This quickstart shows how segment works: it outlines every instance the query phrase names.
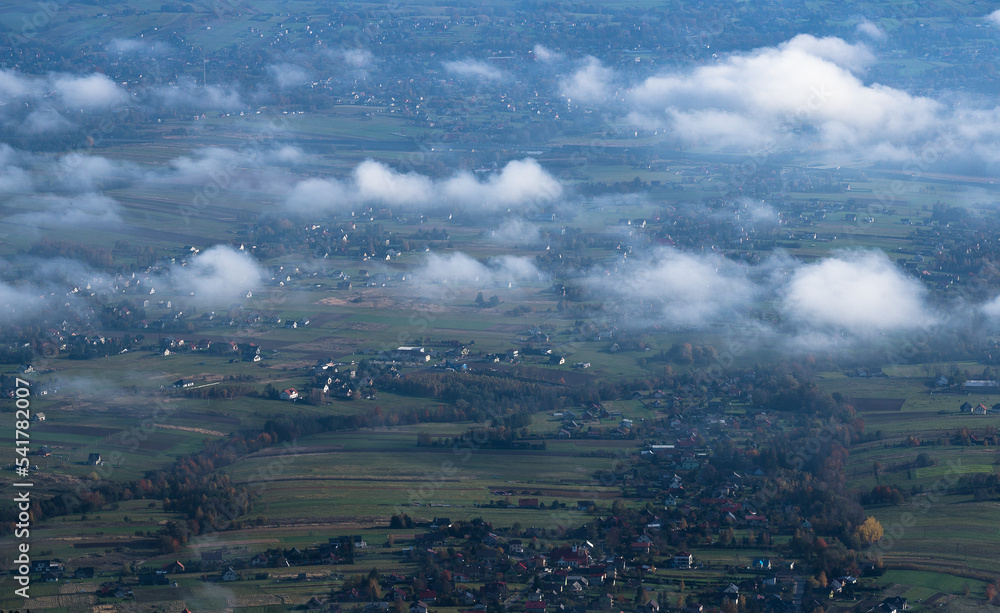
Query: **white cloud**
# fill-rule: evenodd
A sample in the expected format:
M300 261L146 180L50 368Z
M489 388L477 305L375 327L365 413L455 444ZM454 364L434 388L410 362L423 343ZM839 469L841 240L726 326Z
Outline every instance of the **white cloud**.
M543 62L554 62L562 60L564 56L563 54L550 49L540 44L536 44L533 49L533 53L536 59Z
M505 74L497 68L479 60L465 59L467 60L447 61L443 63L445 70L460 77L474 77L489 81L496 81L505 78Z
M355 168L353 176L359 199L394 205L417 205L429 203L434 192L433 182L427 177L414 173L400 173L381 163L367 159Z
M1000 319L1000 294L985 303L979 306L979 309L982 314L993 319Z
M824 150L871 153L876 150L885 155L908 156L911 150L935 136L942 126L943 105L934 100L878 84L867 85L853 73L872 62L872 55L864 45L852 45L841 40L800 35L784 44L726 58L717 64L702 66L687 72L673 72L650 77L634 89L630 98L634 109L631 118L636 124L671 128L684 142L761 148L772 145L804 147L817 145Z
M612 94L615 86L615 74L613 70L604 66L596 57L588 56L584 61L583 65L570 76L560 80L559 87L560 94L572 102L584 104L596 104L608 101Z
M415 172L401 173L380 162L368 160L358 165L352 173L350 182L331 179L308 179L297 184L286 200L286 207L295 211L320 213L328 211L342 212L348 206L361 203L375 203L401 207L413 210L425 210L447 206L477 212L493 212L503 209L518 209L541 203L553 202L562 196L562 184L532 159L511 161L498 172L479 180L473 174L465 172L443 180L435 180Z
M11 98L24 96L38 92L39 88L37 82L21 74L14 70L6 69L0 69L0 94L5 98Z
M512 287L524 282L537 281L540 277L540 273L529 257L504 256L481 262L461 252L455 252L446 255L428 254L422 264L412 275L413 281L425 291L440 291L442 285L451 287L457 290L467 290L502 287Z
M1000 26L1000 9L997 9L987 15L985 19L995 26Z
M169 49L168 45L160 41L154 41L143 38L135 38L133 39L114 39L107 45L110 52L126 55L151 56L159 56L165 54Z
M11 216L7 219L40 228L69 227L104 228L121 224L121 206L117 201L109 197L94 193L86 193L70 197L47 195L33 197L31 207L32 211Z
M65 75L57 76L52 79L52 85L62 102L63 107L69 109L101 110L125 103L128 99L128 93L103 74L93 74L86 76L79 76Z
M287 63L281 63L268 66L268 71L274 81L280 89L284 90L304 85L311 80L309 72L301 66Z
M283 145L272 151L268 152L268 158L275 162L292 166L300 164L306 159L306 155L300 148L289 145Z
M827 60L854 72L860 71L875 61L875 57L869 49L862 44L851 44L837 37L830 37L818 38L805 34L796 36L792 39L778 46L779 51L790 52L799 51L815 57Z
M239 93L234 89L229 89L214 85L203 86L188 78L178 80L177 84L161 86L149 89L145 93L147 98L156 106L177 110L202 112L238 109L244 106Z
M451 202L464 205L478 205L483 209L495 209L556 200L562 195L562 184L532 159L510 161L499 173L490 175L485 181L479 181L471 174L463 173L444 182L442 192L446 199Z
M875 41L883 41L887 36L880 26L866 19L862 21L856 26L856 30L859 34L867 37Z
M365 49L347 49L340 52L340 56L343 62L349 66L356 69L364 69L370 67L374 61L374 57L372 53Z
M857 333L887 332L913 329L933 324L937 318L927 303L927 291L918 281L905 275L880 251L846 252L798 268L791 276L783 293L781 309L792 320L807 327L820 329L841 328Z
M529 247L537 245L541 239L539 229L534 225L521 219L512 219L503 223L502 225L488 233L488 239L492 242L501 245L513 247Z
M28 134L47 134L64 132L70 129L73 124L55 109L50 107L46 107L40 109L34 110L29 114L21 127L21 131Z
M111 160L101 156L76 153L70 153L59 158L57 171L62 188L84 192L107 187L109 183L115 180L132 178L140 173L133 164Z
M351 200L347 189L341 182L331 179L310 178L297 183L290 192L285 204L287 208L296 213L309 214L321 214L329 212L343 213L350 206Z
M617 272L609 274L591 274L587 283L596 290L607 295L612 308L634 310L658 323L684 327L735 322L739 317L739 311L750 305L757 294L757 289L749 279L744 269L716 254L692 254L669 248L655 250L648 259L640 261L626 261Z
M71 113L88 112L100 112L129 103L129 93L100 72L78 75L62 74L26 75L14 70L0 69L0 97L7 103L0 108L0 122L23 134L33 135L65 132L75 125L66 116Z
M234 302L244 299L248 291L256 291L260 286L265 272L251 256L224 245L216 245L195 256L186 266L177 265L172 268L171 273L174 290L192 302L203 307L217 306L224 307Z
M0 169L0 194L6 195L15 194L25 194L33 191L33 183L31 177L24 169L14 166L7 166Z

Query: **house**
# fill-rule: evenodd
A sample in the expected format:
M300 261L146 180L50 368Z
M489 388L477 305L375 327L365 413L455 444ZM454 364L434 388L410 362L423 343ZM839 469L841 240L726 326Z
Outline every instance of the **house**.
M567 547L562 547L554 549L549 553L549 559L555 562L557 566L565 568L576 568L589 566L591 562L590 554L588 549L575 545Z
M419 600L428 603L434 602L437 598L437 593L435 590L425 589L418 592L417 596Z
M174 561L174 562L167 564L162 567L162 573L167 574L172 574L183 573L185 570L185 566L178 561Z
M967 380L963 386L966 391L977 391L991 393L996 393L1000 388L1000 383L993 380Z
M887 598L880 605L872 611L879 611L882 613L897 613L908 609L909 608L907 599L900 596L893 597Z
M253 567L266 567L268 563L268 559L266 555L262 553L259 553L250 559L250 565Z
M299 393L294 389L290 388L281 391L280 396L281 400L293 401L299 397Z
M235 570L231 566L221 575L221 580L226 582L235 581L239 580L239 576Z
M965 413L970 413L972 410L973 406L972 404L968 402L964 402L960 407L960 412Z
M441 527L447 528L451 527L451 523L450 518L443 517L441 518L435 517L430 525L431 530Z
M94 574L95 572L94 567L78 567L73 574L74 579L90 579L94 578Z
M557 355L551 355L548 362L551 365L560 365L565 364L565 357Z
M676 554L673 558L673 567L680 569L690 569L693 565L693 555L685 550Z
M511 540L508 545L510 553L522 554L524 550L523 547L523 542L520 540Z
M771 570L771 563L769 559L758 559L753 561L753 568L756 570Z
M417 602L411 605L409 609L409 613L427 613L427 608L428 610L427 604L421 601L417 601Z
M64 572L61 563L50 560L39 560L34 562L32 569L33 572L50 572L58 574Z
M596 507L595 501L591 500L577 500L577 510L582 511L588 511L591 509Z
M739 587L731 582L729 586L722 591L723 599L734 600L732 601L738 600L739 596Z
M518 507L523 508L539 508L539 499L535 498L525 498L518 500Z
M37 422L41 422L46 420L46 417L44 412L35 412L32 416L32 420Z
M652 543L648 542L640 542L639 541L631 543L631 549L633 553L642 554L647 554L651 552L652 548Z
M426 351L424 347L418 347L400 346L393 352L392 357L395 360L410 362L426 362L430 361L430 354Z
M99 466L103 464L101 454L97 453L89 453L87 463L88 465Z

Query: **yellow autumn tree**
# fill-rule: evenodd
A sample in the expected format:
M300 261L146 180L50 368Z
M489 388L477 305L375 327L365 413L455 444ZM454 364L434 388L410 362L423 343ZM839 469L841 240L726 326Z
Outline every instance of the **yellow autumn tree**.
M883 528L879 521L871 515L864 522L855 529L855 534L864 545L871 545L880 541L883 537L884 533Z

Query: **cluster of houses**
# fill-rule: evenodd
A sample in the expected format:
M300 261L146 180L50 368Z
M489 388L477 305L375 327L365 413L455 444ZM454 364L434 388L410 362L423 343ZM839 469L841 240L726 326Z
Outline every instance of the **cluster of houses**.
M159 339L159 349L162 355L167 356L178 353L187 352L201 352L224 356L232 356L234 361L240 360L258 362L262 359L261 349L257 344L250 342L241 345L234 341L215 341L207 338L192 342L173 336L166 336ZM174 387L178 387L175 383Z
M977 415L1000 414L1000 403L995 404L988 408L985 404L981 403L974 405L968 402L964 402L959 408L959 412L967 414Z
M355 370L333 361L320 359L310 370L312 390L322 399L329 397L343 399L363 398L368 399L375 399L374 378L365 376L359 378ZM281 400L294 400L302 395L292 388L281 392ZM390 372L398 373L395 367L391 367Z

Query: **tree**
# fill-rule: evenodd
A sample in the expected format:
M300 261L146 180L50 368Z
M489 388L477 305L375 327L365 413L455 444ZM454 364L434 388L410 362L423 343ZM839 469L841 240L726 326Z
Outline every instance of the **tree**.
M644 606L652 599L649 593L644 587L640 586L637 590L634 600L635 603Z
M720 543L724 546L728 547L732 544L735 538L734 532L732 528L728 527L721 533L720 538Z
M878 542L883 538L884 532L883 528L879 521L871 515L865 521L855 529L855 534L864 545L869 546Z
M365 592L370 601L378 601L381 597L381 587L379 581L375 578L370 576L366 581Z

